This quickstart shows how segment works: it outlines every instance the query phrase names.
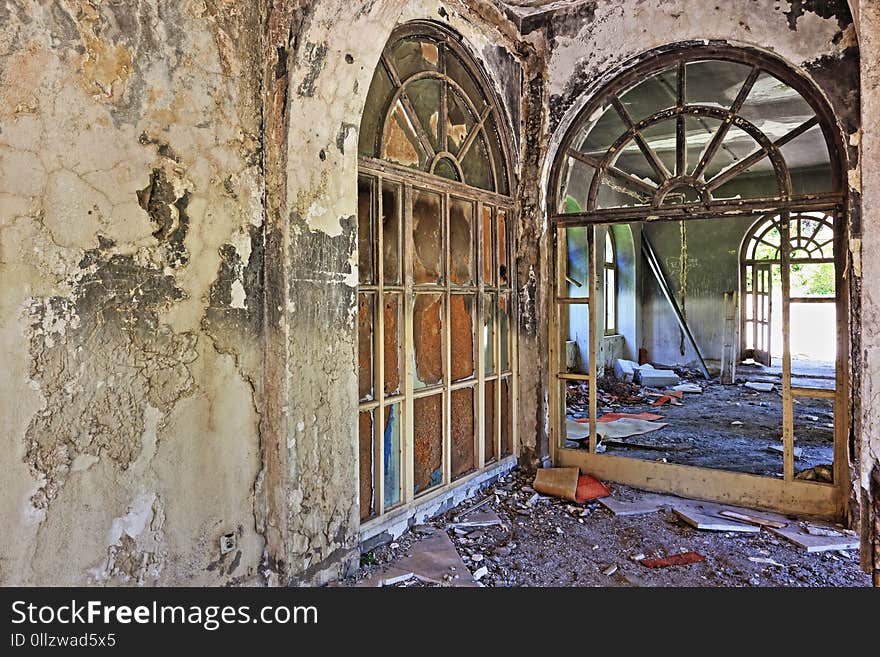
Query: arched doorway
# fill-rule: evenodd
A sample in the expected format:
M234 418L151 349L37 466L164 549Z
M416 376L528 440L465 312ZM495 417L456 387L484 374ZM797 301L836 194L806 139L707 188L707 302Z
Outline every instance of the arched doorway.
M465 482L488 469L516 457L514 296L513 292L511 170L499 106L488 83L456 34L434 23L419 21L397 27L384 49L368 93L359 140L358 226L359 258L359 450L361 517L363 526L393 514L405 514L413 505Z
M610 480L701 498L838 517L844 513L847 471L846 361L838 357L830 388L793 383L790 324L792 304L804 301L792 293L792 266L814 262L806 253L824 239L823 226L832 226L832 246L845 234L846 203L841 142L832 113L809 81L772 55L745 48L695 42L644 57L607 84L580 109L561 141L549 177L548 206L555 243L555 302L551 325L551 447L556 464L575 465ZM610 407L599 396L598 346L604 333L603 248L606 226L630 226L644 274L639 302L647 352L671 368L700 365L707 379L729 343L734 344L738 323L728 301L737 298L741 272L740 246L752 227L768 217L778 233L778 286L782 294L779 387L771 386L767 403L779 407L778 429L768 430L767 437L781 440L778 465L757 469L747 462L738 470L704 467L705 455L689 459L672 452L639 460L604 450L597 420ZM834 399L833 482L799 479L794 406L810 398ZM749 261L747 283L740 290L752 305L764 295L771 299L772 275L765 263ZM759 305L758 313L748 315L754 343L771 357L770 309ZM837 268L835 276L837 354L846 353L845 284ZM575 331L584 345L575 359L565 351ZM572 271L585 271L590 284L577 288L570 282ZM712 428L721 449L730 427ZM573 403L572 387L587 393L579 407ZM567 440L576 430L580 440Z

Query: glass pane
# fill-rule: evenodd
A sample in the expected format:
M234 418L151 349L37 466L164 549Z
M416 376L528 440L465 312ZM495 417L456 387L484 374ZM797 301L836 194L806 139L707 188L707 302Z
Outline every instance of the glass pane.
M510 275L509 268L510 264L509 257L509 235L507 223L507 212L500 208L497 213L497 236L498 252L497 254L499 287L510 287Z
M488 206L483 206L482 249L482 266L483 284L490 287L494 286L494 242L495 242L492 218L492 208Z
M386 293L384 307L384 391L386 396L392 396L401 393L401 367L403 348L403 323L401 319L401 295L397 293Z
M400 213L401 200L400 187L383 180L382 202L383 220L382 224L383 238L383 276L385 285L401 285L400 228L401 211Z
M365 177L359 177L358 182L358 267L360 284L371 284L375 282L373 250L374 246L373 225L373 192L372 179Z
M399 99L385 125L381 153L382 158L407 166L423 169L427 167L427 156L418 139L414 127L406 113Z
M415 39L406 39L398 42L391 51L389 57L401 80L405 80L418 72L428 70L437 70L438 58L438 50L437 45L429 41L423 41Z
M485 406L484 415L484 459L487 464L496 458L496 408L495 387L496 383L493 379L492 381L486 381L484 385L484 402Z
M589 298L589 252L587 227L579 227L562 228L560 237L564 242L559 269L560 278L558 285L560 296L571 298Z
M645 191L641 191L633 189L625 184L606 174L602 177L602 181L599 188L596 205L598 209L613 207L626 207L647 205L651 203L653 197L653 193L649 194Z
M469 285L474 284L474 203L452 197L450 205L449 229L451 268L450 276L452 284Z
M441 383L443 379L442 336L443 294L415 294L413 313L413 332L415 368L414 387L419 388Z
M359 481L360 515L361 521L374 515L373 492L373 477L374 473L373 464L373 424L374 410L359 412Z
M497 294L484 294L483 343L484 352L485 374L495 374L495 324L497 308L496 303Z
M677 101L677 70L674 66L649 77L621 95L620 99L635 123L663 109L674 107Z
M442 150L440 142L438 116L440 106L441 86L440 80L434 79L419 79L406 85L405 92L415 112L416 116L424 131L428 135L431 145L436 153Z
M494 191L493 177L490 165L484 131L482 129L479 135L473 141L460 163L462 168L466 184L483 189Z
M513 454L513 424L511 400L512 391L510 377L506 377L501 380L500 422L501 424L501 456L504 457Z
M685 126L687 149L687 172L692 174L715 136L722 123L720 120L708 117L698 116L691 116L685 118ZM729 130L722 144L716 151L716 155L713 159L717 158L719 150L729 154L730 151L726 149L726 140L732 136ZM755 142L749 139L751 145L747 144L747 148L754 148ZM718 171L718 164L712 171L712 175ZM706 174L704 169L704 180ZM745 153L741 158L749 153Z
M605 292L604 296L605 306L605 329L606 333L614 333L616 329L616 323L615 319L617 299L616 298L616 271L612 268L605 269Z
M451 180L460 182L458 174L452 162L447 158L442 158L434 165L433 174L437 176Z
M610 228L607 228L605 232L605 263L609 264L613 264L615 259L614 256L614 249L613 240Z
M442 460L443 414L442 393L431 396L415 399L413 403L414 491L415 495L443 483Z
M447 100L448 106L447 129L448 143L447 147L450 152L457 153L463 144L466 138L476 123L474 116L468 108L466 104L453 87L450 86Z
M441 200L439 195L421 190L413 190L412 235L414 250L413 275L415 284L442 283L442 263L443 257Z
M780 191L777 176L768 157L764 157L755 164L723 184L712 190L713 197L717 199L742 198L759 198L779 195Z
M815 399L798 397L794 410L795 459L794 466L796 479L821 483L833 484L834 442L834 401L830 399Z
M649 161L635 140L631 140L625 143L612 162L617 168L654 187L658 186L664 179L655 169ZM666 121L646 128L643 133L645 139L669 172L674 172L675 160L675 121ZM630 187L627 182L614 179L614 183L624 188ZM670 124L672 131L671 141L667 134Z
M510 195L509 186L506 174L505 161L501 141L494 118L491 116L486 121L484 134L485 134L488 142L497 177L494 191L503 195Z
M499 325L500 347L500 366L502 374L510 371L510 330L509 332L510 312L509 308L510 300L510 296L506 294L499 295Z
M558 212L571 214L585 211L588 206L588 198L591 184L595 174L595 169L569 156L566 161L561 178L562 183L560 191Z
M451 295L450 304L451 319L450 323L451 339L451 375L453 382L473 377L475 373L474 324L477 297L473 295Z
M483 95L472 76L468 73L458 58L451 52L447 49L445 59L446 71L449 76L463 91L463 96L466 96L475 107L477 113L480 114L486 105L483 99Z
M385 425L383 442L384 456L384 505L386 509L395 505L401 501L401 464L400 453L401 413L402 405L398 403L385 407Z
M686 94L687 103L720 107L727 109L732 105L750 72L752 67L744 64L720 60L710 60L706 61L691 62L686 65L686 79L687 83Z
M451 396L451 462L452 478L456 479L474 470L475 466L475 426L475 388L464 388L452 391Z
M370 157L378 156L377 142L384 118L385 106L393 92L393 85L383 66L379 65L375 70L368 94L367 101L362 117L359 138L359 154Z
M358 314L358 354L359 397L361 401L373 399L374 392L373 387L374 316L375 295L371 293L360 293L359 297Z
M610 146L629 130L618 113L610 104L609 105L602 109L598 119L588 125L582 137L573 141L573 146L575 150L599 159L603 158Z

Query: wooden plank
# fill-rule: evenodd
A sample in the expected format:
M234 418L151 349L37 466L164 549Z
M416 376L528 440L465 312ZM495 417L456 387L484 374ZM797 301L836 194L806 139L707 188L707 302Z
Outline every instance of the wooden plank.
M812 535L797 524L793 523L786 528L769 528L771 532L785 539L811 553L833 550L859 549L859 537L853 534L841 531L839 536ZM835 528L827 528L832 530Z
M697 529L703 530L727 532L756 533L760 532L760 527L754 525L720 517L713 505L694 503L679 503L673 506L673 512L688 524Z
M589 304L589 366L588 370L590 377L588 384L589 392L589 453L595 453L597 445L596 421L597 413L597 382L596 377L597 341L599 332L596 325L597 319L597 311L596 304ZM588 276L590 289L589 294L591 299L597 299L598 282L596 274L597 268L597 261L596 226L591 226L587 228L589 261Z
M834 486L796 480L787 483L775 478L669 463L661 463L605 454L588 454L586 450L558 448L554 464L558 466L578 466L584 472L606 481L612 481L650 491L712 501L728 505L772 510L788 514L801 514L836 520L843 519L844 502L839 489Z

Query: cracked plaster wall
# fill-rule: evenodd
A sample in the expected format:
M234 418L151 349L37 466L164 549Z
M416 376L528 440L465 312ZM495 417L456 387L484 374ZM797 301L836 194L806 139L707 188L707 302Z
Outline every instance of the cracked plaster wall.
M14 0L0 6L0 340L5 366L0 385L0 473L5 486L0 513L0 582L4 584L215 584L256 581L264 547L255 514L254 488L260 468L259 423L262 221L259 78L246 75L259 47L260 5L232 0L62 0L44 1ZM237 550L220 557L218 540L222 533L237 534Z

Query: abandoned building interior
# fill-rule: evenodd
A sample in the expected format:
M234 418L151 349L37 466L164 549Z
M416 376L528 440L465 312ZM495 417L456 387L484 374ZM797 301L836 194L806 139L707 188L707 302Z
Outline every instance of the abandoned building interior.
M626 492L638 490L835 524L858 551L858 567L880 586L880 410L873 403L880 385L880 67L880 5L869 0L640 0L194 1L13 0L0 6L0 328L5 374L0 384L1 583L5 585L321 585L353 575L367 553L470 501L507 480L528 486L536 470L570 467Z

